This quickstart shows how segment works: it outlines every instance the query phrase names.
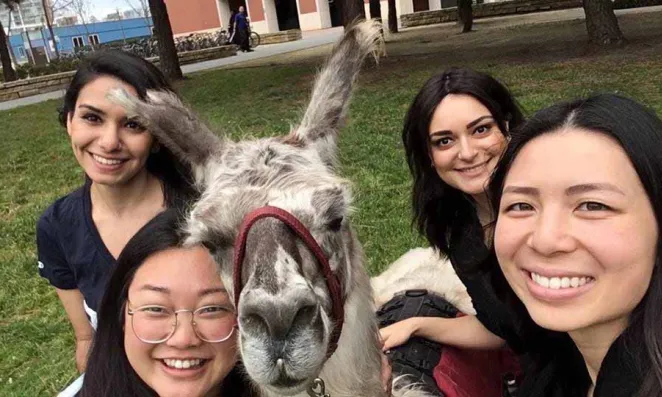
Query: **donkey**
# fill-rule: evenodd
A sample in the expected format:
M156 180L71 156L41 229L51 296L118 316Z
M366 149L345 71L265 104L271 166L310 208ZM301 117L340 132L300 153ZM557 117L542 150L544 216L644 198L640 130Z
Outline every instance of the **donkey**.
M386 397L380 378L381 349L369 277L365 269L361 246L349 222L352 200L348 182L337 175L336 141L345 119L353 86L364 60L379 45L380 27L376 22L368 21L352 25L336 45L316 80L310 102L299 125L293 127L288 136L236 142L215 135L184 105L173 95L161 92L149 92L144 102L119 91L114 92L111 99L125 107L129 117L135 118L154 134L159 142L188 163L194 171L195 185L202 195L188 213L184 227L188 244L205 244L219 264L222 278L237 307L240 353L246 371L261 396L293 396L372 397ZM246 226L244 218L265 206L277 207L289 221L274 216L252 217L251 226ZM393 395L417 397L427 395L408 385L395 385Z

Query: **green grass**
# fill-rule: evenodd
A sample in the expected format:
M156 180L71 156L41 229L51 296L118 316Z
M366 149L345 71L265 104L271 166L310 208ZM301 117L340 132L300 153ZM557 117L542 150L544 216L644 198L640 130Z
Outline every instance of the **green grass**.
M410 248L424 243L411 229L409 201L410 181L401 145L400 134L404 113L417 90L432 73L454 64L467 64L494 74L507 83L528 113L560 100L605 91L622 93L640 100L662 114L662 60L659 55L622 57L608 54L549 62L501 62L490 60L459 61L426 56L386 58L379 67L366 67L351 107L350 121L340 140L341 173L354 183L356 211L352 219L365 248L368 268L375 273ZM66 134L56 121L57 100L0 113L0 140L2 147L0 164L0 304L0 396L53 396L76 376L73 358L73 337L67 320L53 289L37 275L34 236L35 224L39 214L53 201L82 183L82 175L71 152ZM179 89L188 102L215 128L236 138L286 133L302 112L316 68L312 63L296 65L206 72L181 83Z

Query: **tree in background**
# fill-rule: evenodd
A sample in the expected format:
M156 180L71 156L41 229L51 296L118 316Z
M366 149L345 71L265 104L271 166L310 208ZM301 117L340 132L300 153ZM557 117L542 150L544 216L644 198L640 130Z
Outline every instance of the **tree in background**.
M88 26L88 22L92 22L91 10L90 0L71 0L67 9L74 13L78 18L80 24L82 24L85 31L88 42L93 51L95 47L93 43L89 41L90 39L90 34Z
M397 33L398 31L397 17L396 0L388 0L388 28L391 33Z
M603 46L623 43L625 39L619 27L618 21L614 12L611 0L583 0L583 7L585 12L588 37L591 44Z
M125 3L136 13L145 20L146 26L150 26L151 16L148 0L125 0Z
M4 81L7 82L16 80L17 76L12 64L9 47L9 42L3 26L2 21L0 21L0 60L2 65ZM0 0L0 4L11 10L9 14L11 20L11 13L22 0Z
M159 49L159 58L160 68L166 77L173 81L183 79L183 73L182 73L174 41L172 29L168 15L166 5L163 0L149 0L149 6L153 21Z
M458 14L458 22L462 27L462 33L466 33L472 30L473 23L472 0L458 0L457 12Z
M42 8L45 16L45 21L50 34L50 36L53 41L53 45L57 59L60 57L58 46L56 41L53 29L53 20L54 16L58 11L69 8L71 4L71 0L41 0L42 4Z
M364 4L362 0L341 0L342 19L342 23L345 28L354 21L358 19L366 19Z

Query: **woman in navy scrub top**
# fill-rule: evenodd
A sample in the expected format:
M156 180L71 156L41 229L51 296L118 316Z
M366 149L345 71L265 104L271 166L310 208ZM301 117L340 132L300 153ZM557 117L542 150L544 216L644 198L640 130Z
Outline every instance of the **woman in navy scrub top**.
M37 240L39 273L54 286L74 329L76 340L76 363L79 371L85 371L87 354L96 324L96 309L102 295L106 278L127 241L146 223L166 208L183 206L193 195L190 170L178 162L168 150L155 141L154 137L138 123L127 118L123 108L109 101L106 96L111 89L120 88L143 99L148 89L173 90L163 75L155 66L141 58L119 51L100 51L91 55L79 68L66 93L60 115L60 123L66 128L75 157L85 174L85 183L81 187L53 203L40 217L37 227Z
M538 112L516 133L497 168L491 186L497 218L494 240L495 253L506 282L505 297L518 314L522 341L534 363L519 391L519 395L542 397L605 397L662 396L662 240L660 233L662 217L662 157L659 152L662 139L662 121L651 111L629 99L614 95L600 95L591 98L556 105Z

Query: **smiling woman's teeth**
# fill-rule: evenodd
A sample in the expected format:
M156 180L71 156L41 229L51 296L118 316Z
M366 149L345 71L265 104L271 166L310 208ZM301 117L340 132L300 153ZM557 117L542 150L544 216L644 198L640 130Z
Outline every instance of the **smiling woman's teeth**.
M535 273L531 272L531 279L537 284L545 288L554 289L577 288L595 280L591 277L586 276L584 277L556 277L548 278Z
M91 156L98 162L105 165L116 165L121 163L122 161L123 160L113 159L107 159L94 154Z
M199 359L188 360L168 359L164 359L163 362L169 367L179 369L188 369L194 367L200 366L203 360Z
M487 163L483 163L470 167L458 170L460 172L468 172L473 171L485 165Z

